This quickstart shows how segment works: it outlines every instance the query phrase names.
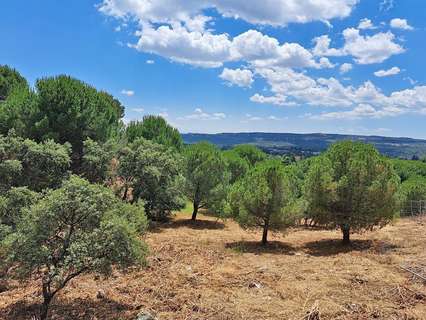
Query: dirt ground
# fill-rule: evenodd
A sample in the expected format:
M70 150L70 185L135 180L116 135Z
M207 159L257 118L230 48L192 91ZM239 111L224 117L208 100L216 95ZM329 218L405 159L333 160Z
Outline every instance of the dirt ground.
M412 278L411 274L401 269L399 265L426 264L426 220L403 219L380 230L365 234L353 236L353 247L347 248L340 246L340 233L320 230L293 229L285 235L275 234L270 235L271 243L265 249L257 244L261 236L259 232L246 232L232 221L218 222L214 218L200 215L198 222L192 223L188 214L180 213L171 222L157 227L148 234L146 240L150 247L149 266L142 270L132 270L126 273L115 272L110 279L97 278L92 275L86 275L76 279L57 296L51 308L50 319L135 319L138 312L147 311L161 319L289 319L302 320L313 306L318 306L322 319L370 319L403 320L426 319L426 284ZM3 285L5 292L0 293L0 319L11 320L30 319L41 296L36 281L25 284L10 282Z

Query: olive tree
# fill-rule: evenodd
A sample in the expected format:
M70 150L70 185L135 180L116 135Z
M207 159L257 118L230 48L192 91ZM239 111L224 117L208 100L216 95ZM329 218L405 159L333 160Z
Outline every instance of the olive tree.
M239 224L245 228L263 228L263 233L261 243L266 244L269 230L283 230L294 224L299 216L298 201L296 191L297 189L295 176L291 171L291 169L285 168L279 160L266 160L257 164L249 171L245 177L234 184L229 195L229 206L232 215Z
M184 207L184 202L182 190L183 181L182 170L182 160L180 154L173 149L167 147L141 138L139 138L120 151L117 173L124 185L123 200L129 199L133 202L139 200L143 200L148 217L154 220L162 220L168 217L173 210L178 210Z
M226 163L220 151L212 144L205 142L201 142L189 146L184 150L185 164L185 192L187 197L193 204L192 220L196 220L197 215L199 208L208 208L217 209L214 211L220 211L226 199L226 186L228 185L229 177L226 167Z
M332 145L326 153L312 161L305 180L304 191L305 198L308 204L308 217L325 226L341 228L344 244L350 243L350 233L365 230L371 229L375 226L384 226L392 219L397 210L397 199L396 194L399 184L399 178L396 174L390 162L381 156L373 146L367 144L344 141Z
M143 263L146 252L145 246L138 238L140 232L144 230L146 225L146 219L142 207L134 207L118 200L110 190L99 185L92 185L87 181L76 176L72 176L58 189L49 191L45 196L30 207L23 215L14 232L4 240L7 244L9 253L8 262L14 265L13 271L15 275L24 278L36 276L40 279L43 299L39 315L42 320L47 318L49 305L55 295L69 283L74 278L85 273L94 272L109 275L113 265L123 268Z
M68 175L68 171L70 164L70 149L69 145L61 145L49 140L42 143L37 143L31 140L21 138L12 133L5 137L0 135L0 193L6 191L13 186L28 186L29 189L37 191L47 188L53 188L59 186L63 179Z
M83 142L83 152L81 168L80 172L86 179L93 183L104 183L108 178L111 174L112 168L112 162L114 158L117 154L119 148L117 144L114 140L110 140L105 143L99 143L89 138Z

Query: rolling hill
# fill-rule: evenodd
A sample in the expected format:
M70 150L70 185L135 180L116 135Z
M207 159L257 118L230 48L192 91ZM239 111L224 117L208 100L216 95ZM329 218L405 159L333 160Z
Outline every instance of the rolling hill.
M270 154L292 154L305 156L309 156L317 154L323 151L332 143L343 140L348 140L359 141L372 144L383 154L390 157L410 159L414 157L422 158L426 156L426 140L408 138L373 136L349 135L315 133L309 134L279 133L269 133L254 132L250 133L230 133L208 134L193 134L195 133L181 134L185 143L190 144L202 141L208 141L224 149L227 149L239 144L254 144Z

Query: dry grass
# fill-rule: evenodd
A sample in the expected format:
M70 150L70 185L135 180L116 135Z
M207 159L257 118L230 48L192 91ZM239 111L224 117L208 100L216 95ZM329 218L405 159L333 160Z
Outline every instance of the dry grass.
M316 314L319 309L321 319L426 319L426 285L419 281L413 281L411 275L398 268L402 264L411 264L421 261L426 262L426 220L402 220L379 231L354 237L354 244L350 249L340 246L338 232L295 229L283 236L279 234L270 236L271 244L265 248L258 245L261 233L249 233L240 229L233 221L216 222L214 218L200 215L200 221L193 223L188 221L189 215L181 213L171 222L154 229L146 238L151 250L148 269L134 270L124 274L117 272L109 279L95 279L90 274L76 279L54 300L50 319L134 319L140 310L145 310L163 319L308 319L307 313ZM7 291L0 293L0 319L29 319L39 299L37 283L31 282L27 284L7 283Z

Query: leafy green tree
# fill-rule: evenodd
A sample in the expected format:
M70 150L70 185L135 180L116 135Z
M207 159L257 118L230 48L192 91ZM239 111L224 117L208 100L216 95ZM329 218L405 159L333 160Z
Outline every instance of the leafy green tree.
M413 176L402 183L399 192L400 201L403 208L407 208L411 207L411 201L417 201L426 200L426 178L421 176Z
M13 271L15 275L24 278L38 276L41 281L43 300L40 312L40 319L46 319L50 302L58 292L68 284L70 280L84 273L95 272L108 275L113 265L123 268L143 263L146 252L145 246L138 238L140 231L145 229L146 223L146 218L141 207L136 208L117 199L110 190L99 185L92 185L87 181L76 176L72 176L69 180L65 181L61 188L49 191L43 198L30 207L24 215L15 232L5 240L9 248L8 262L14 265Z
M251 166L254 166L256 163L267 159L267 155L262 151L258 148L256 146L247 144L248 145L239 145L233 148L232 150L238 154L241 158L246 159Z
M193 204L193 209L192 220L196 220L197 213L200 208L215 208L215 211L221 210L222 204L224 204L226 196L224 193L229 180L229 175L226 169L226 163L220 151L212 144L205 142L202 142L188 146L185 150L184 154L185 158L185 192L187 197Z
M177 150L182 150L183 145L183 141L181 136L178 130L169 125L165 119L160 116L148 115L143 117L143 121L132 121L127 125L125 130L125 134L129 142L132 142L139 138L143 138L152 141L156 143L175 148Z
M30 190L40 191L46 188L53 188L59 186L64 178L68 175L68 171L70 163L70 147L67 145L61 145L49 140L42 143L37 143L31 140L18 137L12 133L5 137L0 136L0 193L6 191L13 186L28 186Z
M29 207L33 204L40 198L40 194L30 190L26 187L16 187L9 190L2 196L0 196L0 224L10 227L13 232L16 228L16 227L22 216L22 210Z
M231 209L231 213L239 224L245 228L262 228L263 232L261 244L266 245L269 230L282 230L294 224L299 216L300 211L296 191L297 189L295 176L291 171L286 169L279 160L266 160L255 165L244 178L233 185L229 197L229 204Z
M0 65L0 103L8 98L11 93L16 89L19 89L24 87L28 87L28 84L25 78L21 76L19 72L12 68L6 65Z
M426 163L425 163L421 161L407 160L397 159L392 159L390 160L394 167L396 172L400 176L401 182L403 182L411 178L420 176L426 178Z
M62 144L68 142L71 144L73 153L72 155L73 167L77 172L80 167L83 150L83 142L89 138L98 142L105 142L110 138L116 135L122 124L121 119L123 115L124 109L120 102L106 92L98 91L94 88L76 79L66 76L59 76L41 79L36 82L38 107L38 113L35 125L37 131L36 140L43 141L41 140L51 139Z
M114 140L110 140L103 144L101 144L89 138L83 142L83 154L82 161L81 174L88 180L93 183L102 183L106 181L111 174L112 168L112 160L117 154L119 148L117 144Z
M305 197L308 203L308 212L311 218L323 225L340 228L343 235L343 242L346 244L350 243L350 233L370 229L376 226L383 226L392 219L397 210L397 198L396 193L399 186L399 179L395 172L391 163L379 155L378 151L372 146L367 144L344 141L332 145L327 152L312 163L305 180Z
M36 121L37 105L36 94L27 87L19 87L11 92L6 100L0 103L0 134L7 135L10 130L14 130L17 135L28 138L34 136L35 132L34 122Z
M129 189L132 188L132 202L139 200L143 200L148 217L154 220L162 220L168 217L173 210L178 210L184 207L184 203L183 194L181 190L183 185L182 166L182 160L180 155L172 149L145 139L139 138L132 143L127 147L120 151L119 161L117 172L125 187L123 199L130 198Z
M232 150L228 150L223 152L223 156L225 160L227 167L227 168L230 173L230 183L232 184L243 177L248 171L250 165L248 161L240 156L238 153Z

